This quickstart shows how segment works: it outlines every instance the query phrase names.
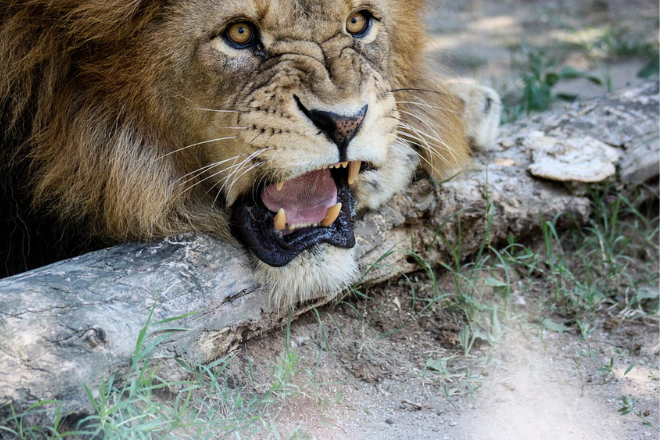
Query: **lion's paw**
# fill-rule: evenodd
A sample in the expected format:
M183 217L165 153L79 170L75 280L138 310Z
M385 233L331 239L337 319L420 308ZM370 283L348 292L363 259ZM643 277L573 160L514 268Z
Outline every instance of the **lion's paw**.
M453 80L448 83L453 92L464 102L463 119L466 129L466 133L472 144L476 148L487 148L493 144L496 138L500 121L500 116L502 104L499 94L491 88L466 80Z

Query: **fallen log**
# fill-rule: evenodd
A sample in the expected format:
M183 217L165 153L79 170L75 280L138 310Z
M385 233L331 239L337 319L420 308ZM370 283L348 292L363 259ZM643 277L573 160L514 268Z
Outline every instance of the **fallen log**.
M93 410L82 384L95 391L102 379L129 371L138 337L152 311L152 331L158 328L157 322L184 315L174 324L179 328L158 345L153 362L160 364L160 376L175 375L174 359L209 361L235 348L243 340L284 325L291 313L271 301L252 275L250 258L242 247L210 237L190 233L152 243L129 243L78 257L0 281L0 422L8 415L9 403L18 411L42 400L59 400L63 415L86 414ZM658 152L658 83L650 83L636 89L569 106L503 127L498 142L490 150L477 153L472 168L442 184L422 177L380 210L363 213L356 223L357 255L363 266L365 284L374 284L420 268L408 252L413 250L428 261L448 261L448 245L458 246L461 258L476 252L484 242L503 244L510 236L520 240L538 234L542 222L560 217L560 227L585 224L590 214L590 201L579 188L580 182L597 182L610 178L619 182L648 183L657 196ZM297 306L294 316L331 300L319 298L314 302Z

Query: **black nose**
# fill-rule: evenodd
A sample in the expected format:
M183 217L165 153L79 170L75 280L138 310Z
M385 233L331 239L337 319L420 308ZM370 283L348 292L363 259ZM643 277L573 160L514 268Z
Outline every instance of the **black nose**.
M361 108L357 113L348 116L344 116L331 112L319 110L307 110L297 97L295 97L297 104L300 109L314 124L318 128L338 147L340 155L340 161L346 161L346 150L348 145L358 132L367 110L368 104Z

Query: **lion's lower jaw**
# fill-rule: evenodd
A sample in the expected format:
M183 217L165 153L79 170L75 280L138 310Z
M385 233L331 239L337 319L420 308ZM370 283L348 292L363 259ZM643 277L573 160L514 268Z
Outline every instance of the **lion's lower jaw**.
M281 267L273 267L259 260L256 264L256 277L271 294L271 301L282 308L294 307L298 304L322 297L329 299L333 298L359 280L360 274L359 266L354 257L354 249L344 249L325 244L321 244L301 253L288 264Z

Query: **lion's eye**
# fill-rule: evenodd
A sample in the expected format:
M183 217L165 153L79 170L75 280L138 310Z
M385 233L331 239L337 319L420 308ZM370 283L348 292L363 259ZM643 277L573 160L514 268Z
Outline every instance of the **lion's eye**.
M370 28L371 22L372 17L370 13L366 11L358 11L351 14L348 18L346 22L346 28L347 32L357 38L362 37L366 35Z
M253 24L246 22L239 22L231 25L225 30L224 35L225 40L232 46L239 49L243 49L252 45L256 39L256 32Z

